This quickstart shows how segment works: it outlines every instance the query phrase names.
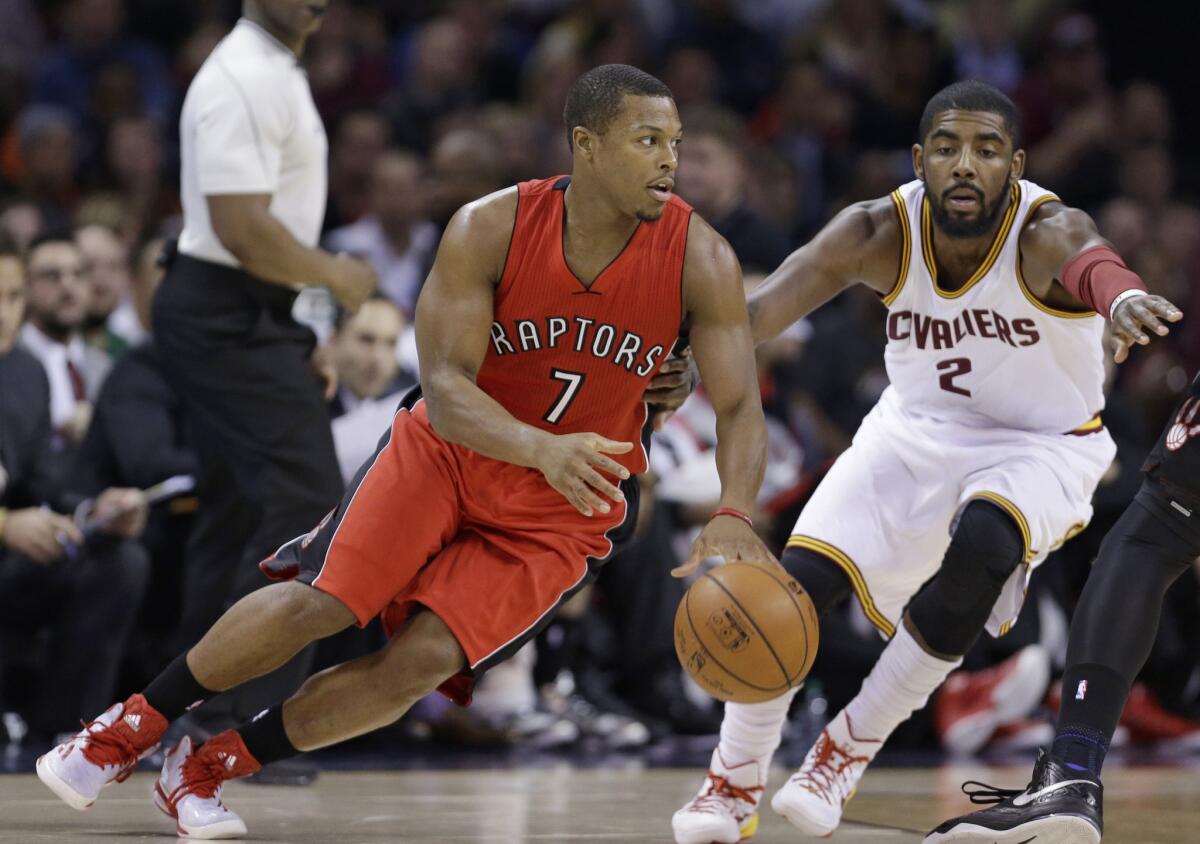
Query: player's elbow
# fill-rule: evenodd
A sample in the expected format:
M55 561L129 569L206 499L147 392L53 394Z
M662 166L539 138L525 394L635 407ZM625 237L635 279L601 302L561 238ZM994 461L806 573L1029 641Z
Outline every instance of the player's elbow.
M435 432L445 441L455 443L459 441L455 418L453 398L455 389L454 383L455 379L454 374L442 370L422 375L422 395L425 402L427 417Z

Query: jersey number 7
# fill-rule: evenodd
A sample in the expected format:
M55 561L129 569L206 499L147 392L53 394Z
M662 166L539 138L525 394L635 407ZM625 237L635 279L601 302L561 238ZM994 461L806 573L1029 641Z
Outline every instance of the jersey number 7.
M554 368L551 372L551 379L563 382L563 387L552 405L543 418L546 422L557 424L561 419L576 397L585 379L585 374Z

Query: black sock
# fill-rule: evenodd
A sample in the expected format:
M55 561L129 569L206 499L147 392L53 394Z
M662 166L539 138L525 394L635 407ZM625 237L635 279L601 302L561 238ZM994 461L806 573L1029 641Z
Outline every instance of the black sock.
M1085 772L1098 779L1103 762L1129 693L1129 686L1119 674L1106 666L1086 663L1069 667L1063 678L1061 708L1055 739L1051 749L1051 757L1073 770Z
M162 671L142 692L148 703L169 721L173 721L194 705L218 693L201 686L186 663L186 652L179 656Z
M236 728L246 748L259 764L264 766L270 763L297 755L301 752L291 742L284 727L282 704L277 704L261 713L252 720Z

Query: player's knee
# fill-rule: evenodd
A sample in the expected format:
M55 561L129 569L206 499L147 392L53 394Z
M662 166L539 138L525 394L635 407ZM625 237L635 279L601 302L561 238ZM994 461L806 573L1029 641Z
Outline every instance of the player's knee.
M943 564L943 572L947 577L960 582L968 589L975 585L986 585L998 591L1025 559L1025 542L1016 521L1006 512L986 501L976 500L968 503L961 516Z
M347 628L357 620L354 613L334 596L303 583L292 581L264 587L274 591L275 607L276 611L286 617L289 624L310 634L313 640L330 636Z
M446 624L432 612L422 610L413 617L402 632L391 640L384 650L378 669L378 679L398 701L413 700L431 692L448 679L463 670L467 664L464 650Z
M809 549L798 547L787 547L781 556L780 562L791 576L797 580L809 595L819 616L851 595L853 591L853 586L847 574L835 563L827 557Z

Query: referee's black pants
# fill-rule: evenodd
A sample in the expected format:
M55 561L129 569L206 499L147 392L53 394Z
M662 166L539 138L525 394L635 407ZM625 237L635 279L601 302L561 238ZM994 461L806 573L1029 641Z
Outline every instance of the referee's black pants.
M243 271L175 254L153 304L153 330L170 381L183 400L188 423L201 464L198 519L189 545L179 648L190 648L228 607L248 593L268 583L256 564L288 541L311 530L338 501L344 488L336 458L327 406L308 362L316 337L290 317L295 291L263 282ZM311 647L276 672L206 704L208 721L244 720L295 691L308 674L313 656Z

